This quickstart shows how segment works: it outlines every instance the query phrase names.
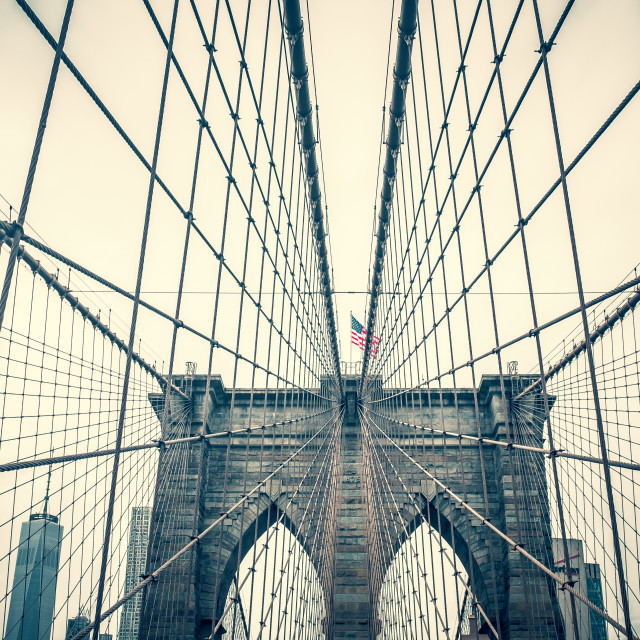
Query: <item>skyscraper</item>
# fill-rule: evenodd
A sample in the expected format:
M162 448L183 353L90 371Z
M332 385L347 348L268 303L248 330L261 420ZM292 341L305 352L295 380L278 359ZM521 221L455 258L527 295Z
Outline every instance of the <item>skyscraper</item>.
M573 586L575 590L585 596L587 595L587 587L585 579L585 568L583 544L581 540L570 538L566 539L569 556L565 559L563 540L558 538L553 538L554 569L556 574L563 580L567 579L567 575L574 582ZM577 632L574 628L570 593L563 590L558 590L557 595L561 612L564 622L566 640L574 640L578 637L582 640L592 640L589 613L589 609L579 600L575 599L576 619L579 628Z
M50 640L55 601L60 545L63 529L58 523L58 517L46 513L46 500L44 513L32 514L27 522L22 523L8 617L4 636L5 640Z
M604 609L600 566L596 563L589 563L584 561L583 543L579 540L568 538L567 543L569 554L568 571L571 578L574 582L573 587L581 594L586 597L600 609ZM578 635L573 631L570 596L568 592L558 590L558 597L565 624L565 634L567 640L572 640L579 635L580 640L606 640L607 635L605 620L579 600L575 598L575 605L578 623L580 627ZM565 579L565 562L562 540L554 538L553 543L555 571Z
M140 582L140 575L145 573L147 548L149 529L150 507L133 507L131 511L131 521L129 531L129 539L127 551L127 559L124 590L126 594ZM139 592L123 605L118 636L118 640L137 640L143 592Z
M77 616L67 620L67 627L65 636L65 640L70 640L82 630L90 624L90 621L88 617L80 612L79 612Z
M587 595L590 601L600 609L605 610L602 588L601 573L599 564L595 563L585 563L587 586ZM591 636L592 640L606 640L607 636L606 621L594 611L590 609Z
M79 612L77 616L68 620L65 640L72 640L77 634L88 626L91 622L87 616ZM97 640L113 640L113 635L108 633L100 633Z

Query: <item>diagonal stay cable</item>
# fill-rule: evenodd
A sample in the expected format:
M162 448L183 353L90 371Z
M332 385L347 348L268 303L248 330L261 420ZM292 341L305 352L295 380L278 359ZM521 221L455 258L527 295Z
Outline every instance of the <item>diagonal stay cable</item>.
M403 426L433 434L460 440L467 440L477 442L482 445L491 445L518 450L542 454L551 457L559 457L579 460L599 464L603 464L603 460L597 457L578 454L566 451L562 449L547 449L528 445L520 444L510 440L495 440L488 438L438 429L428 426L414 424L389 417L368 408L369 413L398 425ZM608 464L614 467L627 469L636 471L640 471L640 464L631 462L627 462L620 460L609 460Z
M291 78L297 91L297 118L301 128L300 144L305 161L305 175L308 191L310 210L315 239L315 246L321 272L320 276L323 293L334 366L340 392L343 393L343 383L341 374L336 325L336 314L333 304L331 274L327 244L327 233L325 229L319 175L319 168L315 150L316 144L308 82L308 68L306 62L303 32L303 25L299 0L284 0L284 25L290 45L291 56Z
M313 442L336 418L332 418L326 422L302 445L273 471L262 480L245 495L222 514L212 523L173 556L136 586L101 614L99 622L102 622L151 582L156 582L161 574L177 560L193 547L198 544L226 518L244 503L280 471L284 468ZM95 622L92 622L73 637L72 640L81 640L94 629Z
M389 111L389 126L386 143L387 150L383 170L384 179L380 196L380 205L378 215L377 240L373 258L373 273L371 277L369 305L366 330L366 337L360 385L363 390L368 365L374 329L379 295L382 284L382 275L387 241L389 234L389 225L391 210L393 206L394 185L396 177L396 164L401 145L402 125L405 118L405 103L406 91L411 75L411 56L412 44L417 24L417 0L403 0L398 29L399 34L396 53L396 62L394 68L394 78L391 103Z
M395 448L424 474L438 485L442 491L446 493L495 534L507 543L511 549L522 555L560 586L561 590L566 590L582 602L590 609L610 624L615 629L627 637L625 626L620 624L605 611L599 608L580 592L564 581L537 559L493 524L448 487L434 475L426 469L388 436L374 421L369 421L391 444ZM638 636L633 634L630 640L637 640ZM364 408L365 414L368 409Z
M516 337L511 339L492 349L463 363L452 367L448 370L424 380L410 388L405 388L381 399L367 400L372 403L381 402L388 399L408 393L446 376L470 366L513 345L526 339L531 338L543 331L581 312L581 307L576 307ZM640 285L640 277L636 277L585 303L585 308L591 308L631 288ZM440 320L446 319L446 314ZM420 340L422 345L426 340ZM417 345L414 351L421 346ZM426 333L425 338L430 335ZM409 354L408 358L413 354Z
M61 284L57 277L45 270L38 261L25 251L24 246L20 246L17 254L19 259L29 266L33 273L42 279L47 285L53 289L77 312L88 321L125 354L129 354L129 347L77 298L70 293L68 288ZM163 386L167 386L167 381L153 366L149 364L137 353L131 351L133 360L159 382ZM189 400L182 390L170 383L169 388L184 399ZM6 240L7 236L3 235L4 231L0 228L0 243Z
M448 311L450 313L473 287L483 277L487 270L510 245L513 240L519 236L521 227L526 226L561 184L561 178L558 177L528 214L520 221L516 228L507 238L484 266L480 270L469 284L451 304ZM632 100L640 91L640 80L632 88L597 131L569 164L565 167L565 175L569 174L579 163L598 140ZM451 233L444 246L445 251L450 242L454 239L456 230L452 229ZM465 205L459 217L459 222L471 203L471 197ZM481 181L489 166L489 161L480 174L479 180ZM437 326L444 321L448 313L446 313L436 322ZM430 329L422 340L426 340L432 333L434 329ZM406 356L410 358L420 345L419 344ZM475 186L472 195L476 192L480 185L479 181ZM533 330L538 331L547 326L541 325ZM619 288L612 289L612 295L619 292ZM433 264L431 277L437 265ZM580 313L580 307L572 313ZM514 119L513 111L509 123ZM603 299L597 297L597 302ZM498 152L496 147L493 153ZM505 343L505 346L513 343Z
M151 172L151 165L107 107L66 54L62 51L61 59L72 74L141 162L147 170ZM25 0L15 0L52 48L56 49L58 43ZM192 222L194 230L230 274L235 281L241 286L241 282L229 268L222 255L217 252L197 224ZM156 172L153 178L163 190L178 210L185 218L189 215L165 183ZM249 213L247 205L233 176L229 172L224 157L218 148L219 156L227 170L227 174L245 210ZM264 313L252 296L247 292L253 303L258 309L259 313ZM215 138L211 140L217 148ZM204 335L197 334L202 338L207 339ZM260 235L256 226L256 233ZM196 101L196 110L199 108ZM174 320L170 315L169 320Z
M34 180L54 92L56 85L61 61L65 56L63 50L67 35L70 20L75 0L68 0L66 6L58 42L53 46L55 53L51 69L47 88L42 108L31 157L19 212L16 222L16 232L11 242L11 247L0 296L0 328L2 327L19 248L21 237L31 195Z
M183 328L213 345L241 360L248 362L264 372L268 372L267 368L251 360L234 350L204 334L187 324L158 309L140 298L140 305L148 309ZM105 325L69 292L67 288L58 283L55 287L63 297L95 326L115 343L124 353L128 347ZM62 261L82 273L108 286L133 301L135 296L63 256L57 252L24 235L22 239L47 254ZM41 277L54 286L54 282L58 282L56 278L45 270L36 259L31 256L21 246L19 255L31 268L36 270ZM155 377L162 385L166 385L166 379L134 352L133 359ZM4 226L6 223L0 222L0 242L7 242ZM296 384L273 372L269 372L281 381L298 387ZM172 384L171 388L179 395L187 399L184 392ZM282 331L273 326L274 330L282 337L284 342L291 346L290 342L282 335ZM308 388L300 389L308 393L316 393ZM273 324L273 320L267 316L267 322ZM330 399L323 396L318 396L324 399Z
M129 452L147 449L163 449L181 444L194 444L218 438L245 435L255 432L298 423L315 418L335 410L335 406L332 408L299 418L294 418L272 423L226 430L208 434L170 439L155 439L151 442L121 447L120 452ZM114 454L116 450L111 448L80 453L57 456L45 458L17 460L9 463L0 464L0 473L4 472L55 464L78 460L82 460Z
M266 213L276 234L276 242L284 250L278 228L272 216L268 197L257 174L257 167L247 144L232 103L225 86L217 63L213 54L214 48L207 38L196 7L191 3L195 15L209 55L210 62L216 74L227 105L234 120L234 127L252 171L252 186L254 182L266 207ZM232 172L211 130L209 123L205 120L203 110L193 95L193 92L176 57L172 53L172 61L199 117L200 128L206 130L210 139L216 150L230 183L240 198L248 217L249 222L262 245L266 247L265 241L250 212L251 208L242 197L237 184L232 176ZM256 99L248 67L244 58L244 53L230 7L228 7L230 19L242 59L241 65L245 72L244 76L251 91L257 115L258 130L262 132L270 162L269 176L275 176L276 185L280 193L280 205L284 207L290 223L290 212L284 200L282 180L276 168L272 146L267 137L260 104ZM261 313L265 313L249 292L244 289L242 281L237 278L224 261L221 252L217 252L197 225L193 223L194 229L217 259L222 260L222 264ZM145 0L145 5L155 27L166 48L167 45L166 36L150 4ZM293 306L290 293L285 287L270 251L267 248L266 252L283 285L285 293ZM295 282L294 270L289 261L289 252L283 252L285 263ZM295 251L301 264L304 265L298 244L294 237ZM310 286L306 267L303 267L305 286ZM309 312L306 308L302 308L310 322ZM312 301L313 310L317 313L313 299ZM303 330L307 330L306 325L302 322ZM311 330L316 334L313 324ZM301 285L296 285L299 292Z

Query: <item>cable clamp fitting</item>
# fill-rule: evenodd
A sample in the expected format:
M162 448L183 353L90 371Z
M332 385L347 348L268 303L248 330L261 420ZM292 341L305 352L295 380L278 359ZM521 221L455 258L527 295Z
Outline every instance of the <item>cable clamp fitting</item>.
M400 89L404 92L406 89L409 83L411 72L407 73L407 75L403 77L399 76L394 67L393 73L393 77L395 82L399 85Z
M14 237L17 235L19 237L23 235L24 231L23 225L16 220L15 220L9 225L9 229L7 233L8 237Z
M144 580L150 579L151 582L158 582L158 577L153 574L141 574L139 577Z
M299 39L301 39L304 33L304 24L301 20L301 26L298 31L293 33L288 31L285 27L286 37L292 47L296 44Z
M535 50L536 53L540 53L544 52L545 54L549 53L551 49L555 44L555 43L544 42L543 44L542 42L541 48L537 50Z
M416 29L410 32L406 32L401 28L400 23L400 18L398 21L398 33L408 47L411 48L414 38L415 40L415 35Z
M292 73L291 78L296 89L300 90L303 84L307 82L308 78L308 68L302 76L297 76Z
M311 107L310 107L308 111L305 113L298 112L297 115L297 119L299 123L300 123L302 127L306 126L306 124L309 118L312 117L313 111Z

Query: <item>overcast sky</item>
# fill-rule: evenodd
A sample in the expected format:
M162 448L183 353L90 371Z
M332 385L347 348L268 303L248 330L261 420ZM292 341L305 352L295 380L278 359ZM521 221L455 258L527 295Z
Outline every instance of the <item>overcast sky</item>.
M308 62L312 60L320 126L324 180L342 359L349 359L349 310L363 323L366 295L340 292L367 290L382 121L390 34L392 59L395 51L397 13L400 3L380 0L309 0L309 19L303 9ZM128 290L133 291L149 175L64 66L60 72L29 209L27 234L40 234L49 245ZM640 78L640 4L633 0L577 0L549 57L565 161L569 163ZM145 156L151 160L165 51L141 1L77 0L65 50ZM587 299L614 287L637 266L640 223L637 198L640 140L640 100L633 101L568 179ZM0 195L0 210L9 216L9 204L19 206L53 54L51 49L13 0L0 0ZM576 306L575 284L561 196L558 190L527 228L541 323ZM544 87L540 74L512 127L524 215L530 211L559 175ZM145 298L173 315L185 223L160 190L156 189L143 288ZM184 205L188 202L198 118L172 71L158 172ZM502 341L531 329L524 274L519 255L506 255L494 271ZM216 261L193 242L182 317L205 334L210 334ZM530 1L526 3L502 68L508 108L513 106L537 60L538 44ZM495 250L512 231L516 220L507 158L501 155L483 184L490 246ZM204 153L194 214L214 242L218 242L226 180L211 149ZM207 61L189 4L182 2L175 51L200 99ZM473 112L493 69L486 13L483 7L466 65ZM72 289L101 289L101 294L80 293L94 311L100 310L122 338L127 339L130 304L86 279L73 279ZM141 312L139 332L143 355L160 367L168 358L171 332L168 323ZM450 89L459 63L449 2L435 2L443 51L443 83ZM503 126L498 102L493 94L477 132L478 158L486 160ZM232 88L237 76L238 52L226 23L217 42L217 58ZM206 372L207 345L181 333L175 367L180 374L186 360L197 360L199 373ZM223 279L225 314L219 329L221 342L234 343L237 288ZM61 0L33 0L32 7L57 39L65 3ZM249 53L257 61L262 45L265 0L254 0ZM228 154L231 121L219 97L208 119ZM245 217L234 208L230 224L230 260L240 267ZM478 301L473 321L478 333L477 349L491 348L491 325L486 303ZM439 91L429 36L430 3L419 3L426 41L428 85ZM516 3L493 1L498 42L503 39ZM458 104L449 121L453 147L460 149L469 125ZM550 34L564 7L564 2L540 1L545 37ZM536 366L532 342L508 349L504 360L519 360L524 371ZM542 337L545 354L570 333L578 322L575 317ZM171 2L158 0L151 2L166 33L169 29ZM231 385L232 362L222 356L213 367ZM476 2L458 1L462 27L468 24ZM469 253L468 273L473 275L485 261L477 249ZM469 166L459 177L460 189L471 190ZM213 5L196 1L209 25ZM480 371L496 372L494 359L480 366ZM477 223L470 222L466 237L478 236ZM248 321L242 345L253 343ZM444 159L438 180L447 183ZM436 112L431 128L436 131L441 123ZM245 3L229 3L241 14ZM486 300L486 287L473 294ZM259 68L250 62L252 78Z
M391 11L391 2L337 2L310 3L311 25L304 37L312 36L331 244L336 291L365 291L367 286L380 137ZM147 185L144 169L63 66L56 91L27 221L54 247L127 288L133 288ZM635 26L640 10L636 2L581 0L573 9L550 58L565 157L568 163L636 82L640 47ZM66 51L146 156L151 156L163 62L162 45L141 3L96 2L77 4L72 18ZM586 291L605 291L614 285L637 264L636 240L638 229L635 187L639 138L637 101L631 104L569 180ZM2 0L0 81L5 98L0 106L0 193L16 207L20 201L30 152L53 53L16 4ZM525 213L558 177L546 103L536 84L513 128ZM568 256L566 230L553 220L562 213L558 192L530 229L536 291L547 293L576 290ZM183 202L187 198L197 128L191 108L176 80L170 87L170 97L158 171ZM151 242L143 285L145 291L175 291L185 221L158 196L151 229ZM503 68L508 103L512 105L535 63L537 46L530 5L526 2L524 11ZM198 89L202 86L204 60L191 13L185 5L179 13L177 55ZM514 215L502 165L485 181L486 201L495 193L495 206L487 214L500 222L489 241L496 245L511 231ZM467 71L472 97L483 87L492 69L485 15L482 11ZM337 295L342 358L349 359L349 310L363 322L365 295ZM487 155L501 128L497 103L490 103L478 141L480 158ZM192 294L186 299L184 315L208 332L211 315L200 313L213 299ZM58 34L64 2L43 1L32 4L52 33ZM544 320L573 305L576 297L541 295L539 305ZM149 320L154 330L145 334L146 349L166 359L169 334ZM88 295L94 307L110 307L122 317L120 332L125 335L129 309L107 293L99 301ZM201 372L206 362L201 346L187 340L179 344L178 360L199 359ZM493 7L499 42L516 4L508 2ZM542 5L543 26L549 33L563 8L562 2L549 2ZM520 271L517 277L496 278L496 291L527 291ZM176 295L144 294L152 302L173 313ZM209 187L202 178L202 210L216 198L217 179ZM170 21L170 3L153 3L166 32ZM187 283L186 290L213 290L206 274ZM220 51L237 65L237 53L223 35L219 43ZM444 43L454 35L452 24L443 18L439 35ZM467 128L460 113L449 127L461 137ZM475 4L466 1L458 3L463 25ZM444 66L445 78L458 66L454 55ZM422 22L428 26L429 5L421 3ZM223 137L227 122L221 121L215 133ZM206 227L209 220L202 213L196 218ZM522 319L522 329L531 326L529 316ZM518 309L513 297L506 305ZM201 2L206 17L212 11ZM394 26L392 50L394 56L396 32Z

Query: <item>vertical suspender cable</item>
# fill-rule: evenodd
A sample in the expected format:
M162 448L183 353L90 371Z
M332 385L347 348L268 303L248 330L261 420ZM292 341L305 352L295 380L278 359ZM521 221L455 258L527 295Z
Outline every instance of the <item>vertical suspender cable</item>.
M13 232L11 248L0 297L0 329L2 326L11 284L16 263L28 207L47 122L55 88L73 7L75 0L68 0L57 45L55 49L55 54L39 122L24 189L20 208Z
M316 141L313 123L313 111L310 98L305 50L303 36L303 25L299 0L284 0L284 22L291 53L291 77L295 87L297 96L297 117L300 127L300 135L306 175L306 180L309 192L309 203L316 249L319 261L321 281L330 336L332 355L340 393L343 394L343 384L341 376L336 323L332 294L331 272L326 239L327 235L323 214L319 170L315 149Z
M140 250L134 301L131 320L127 356L120 397L120 405L109 496L104 529L104 538L95 606L92 640L99 640L102 608L106 581L107 565L109 561L110 544L118 479L118 475L128 397L131 367L140 301L140 296L147 244L153 196L161 135L171 62L171 58L179 1L175 0L174 4L169 43L165 65L163 82L155 140L154 150Z
M403 0L398 27L399 34L393 76L392 98L389 113L389 124L386 142L387 149L383 170L383 176L375 247L373 259L369 306L366 329L366 338L360 385L362 390L368 365L379 295L382 282L382 277L389 227L390 212L392 205L397 168L396 164L401 144L402 125L405 117L406 101L406 90L411 74L411 57L412 45L417 25L417 0Z

